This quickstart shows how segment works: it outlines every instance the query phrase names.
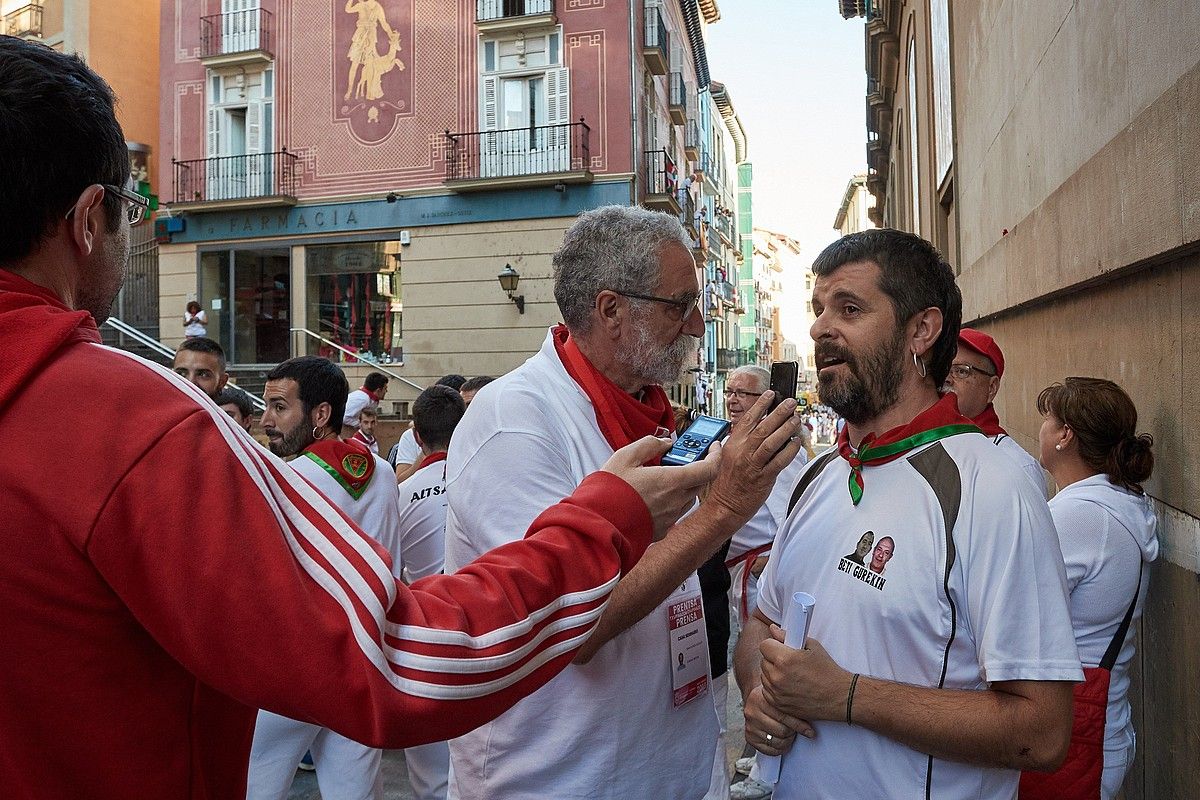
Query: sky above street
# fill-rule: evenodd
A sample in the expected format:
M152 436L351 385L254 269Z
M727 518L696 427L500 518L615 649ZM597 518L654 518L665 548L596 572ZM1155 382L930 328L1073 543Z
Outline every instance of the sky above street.
M722 19L706 28L708 59L713 80L724 82L747 132L749 160L754 164L754 225L792 236L801 243L806 264L838 236L832 226L846 184L854 174L865 171L865 84L863 20L842 20L834 0L719 0ZM784 275L785 297L782 325L785 336L797 342L808 335L796 311L806 299L801 275Z

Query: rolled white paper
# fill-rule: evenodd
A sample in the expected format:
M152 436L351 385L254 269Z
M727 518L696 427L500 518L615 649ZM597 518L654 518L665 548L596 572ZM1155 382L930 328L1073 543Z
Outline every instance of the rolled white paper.
M795 592L792 597L792 602L784 620L785 628L784 645L796 649L803 649L806 642L816 599L804 592ZM781 766L781 757L761 754L757 755L758 773L757 780L772 786L778 782Z

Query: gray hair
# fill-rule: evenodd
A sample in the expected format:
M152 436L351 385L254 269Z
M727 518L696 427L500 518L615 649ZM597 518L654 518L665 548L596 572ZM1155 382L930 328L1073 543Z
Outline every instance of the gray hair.
M760 366L754 365L745 365L737 368L729 373L727 381L739 375L748 375L753 377L762 391L766 391L770 385L770 372L766 369Z
M597 295L604 290L652 294L660 279L661 266L659 255L664 245L677 244L690 250L691 242L677 217L634 206L609 205L582 214L567 231L562 244L552 259L555 280L554 295L565 323L571 331L586 332L591 326L591 315Z

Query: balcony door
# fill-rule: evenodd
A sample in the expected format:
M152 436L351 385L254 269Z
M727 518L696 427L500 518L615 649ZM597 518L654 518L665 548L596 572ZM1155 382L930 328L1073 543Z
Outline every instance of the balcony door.
M483 133L480 144L480 170L483 177L501 177L569 171L571 167L570 142L569 71L561 65L561 33L557 30L545 34L483 42L480 119Z
M230 200L264 196L274 193L274 164L270 153L273 144L272 123L272 69L259 72L239 72L232 74L210 73L210 102L207 112L207 152L206 191L208 200Z
M221 53L241 53L261 49L260 34L260 0L222 0L222 30Z

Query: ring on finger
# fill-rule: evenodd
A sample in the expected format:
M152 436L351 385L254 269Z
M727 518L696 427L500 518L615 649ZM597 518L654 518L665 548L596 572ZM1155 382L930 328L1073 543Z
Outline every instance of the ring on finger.
M773 741L774 737L769 733L765 734L765 739L767 743L769 743Z

